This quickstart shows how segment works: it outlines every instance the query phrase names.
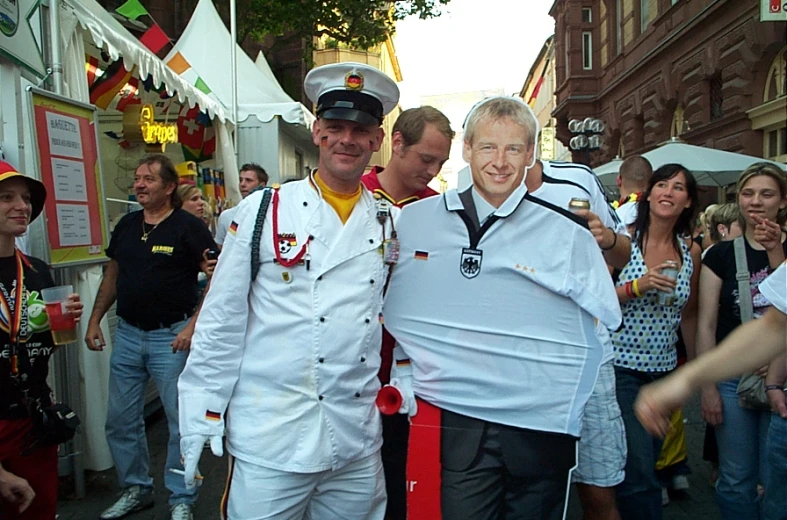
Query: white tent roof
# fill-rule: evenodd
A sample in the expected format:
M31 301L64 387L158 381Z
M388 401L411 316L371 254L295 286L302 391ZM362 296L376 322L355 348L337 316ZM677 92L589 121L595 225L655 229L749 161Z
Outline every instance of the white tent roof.
M176 93L178 101L191 107L197 104L212 117L217 117L223 122L229 114L220 103L208 97L169 68L109 13L94 0L64 0L65 5L61 12L61 16L67 18L73 15L81 26L90 33L96 46L101 49L105 49L113 61L122 56L127 70L137 65L141 79L151 75L155 86L164 84L169 95Z
M230 57L232 41L230 34L210 0L200 0L184 32L164 61L168 63L179 52L192 68L181 74L187 81L196 82L196 78L201 78L211 91L210 96L217 100L225 107L230 107L232 103L231 61ZM267 73L260 70L236 43L237 66L238 120L243 121L253 114L262 122L267 122L278 116L288 123L302 124L310 128L315 118L308 109L288 96L281 87L267 66Z
M679 140L670 140L641 155L649 160L654 170L666 164L673 163L680 164L693 173L698 184L709 186L724 186L735 182L741 173L752 164L759 162L772 162L762 158L721 150L688 144ZM605 186L614 185L617 174L622 161L617 158L606 164L594 169ZM785 165L777 164L778 168L785 169Z

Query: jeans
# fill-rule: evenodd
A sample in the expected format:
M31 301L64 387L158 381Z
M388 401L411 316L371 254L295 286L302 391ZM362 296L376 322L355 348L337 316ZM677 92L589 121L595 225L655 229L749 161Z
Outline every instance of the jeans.
M767 462L769 474L770 484L766 490L763 505L763 516L765 520L787 520L787 420L776 414L772 414L767 436Z
M184 320L164 329L145 331L132 326L119 318L110 360L109 400L106 427L107 441L116 467L120 487L124 489L135 485L153 489L153 480L149 473L150 465L144 420L144 407L145 389L149 378L153 379L166 414L169 432L164 478L167 489L171 492L170 505L182 503L193 504L197 497L197 488L187 489L182 475L171 473L170 468L183 469L180 459L177 382L186 362L188 351L172 352L171 342L189 321Z
M627 446L627 456L624 481L617 488L617 503L622 520L658 520L662 519L661 484L657 477L655 467L661 451L662 441L652 436L644 429L634 413L634 402L641 387L662 377L667 373L649 373L632 370L615 366L615 372L617 397L625 427Z
M757 487L761 483L765 488L769 488L769 480L766 469L766 437L771 415L770 411L757 411L743 408L738 404L737 389L738 379L718 383L718 389L722 399L723 409L722 424L715 427L719 453L719 474L716 486L716 499L723 520L760 520L760 500Z

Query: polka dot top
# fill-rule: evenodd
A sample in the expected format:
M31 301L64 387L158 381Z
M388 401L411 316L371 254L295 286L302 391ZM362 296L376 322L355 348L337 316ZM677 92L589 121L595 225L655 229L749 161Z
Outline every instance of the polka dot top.
M691 276L694 270L689 248L682 239L678 239L683 252L681 268L679 272L677 282L675 304L671 306L661 305L658 301L658 292L655 288L647 292L643 297L632 299L622 305L623 325L618 331L611 333L615 357L613 362L616 366L644 372L661 372L673 370L677 364L676 346L682 311L689 297ZM636 241L632 239L631 259L621 273L616 285L621 286L646 274L647 270L643 256Z

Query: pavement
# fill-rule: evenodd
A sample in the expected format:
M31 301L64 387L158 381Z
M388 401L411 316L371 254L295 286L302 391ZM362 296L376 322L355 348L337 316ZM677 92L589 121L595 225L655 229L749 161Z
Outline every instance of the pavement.
M714 499L713 490L709 484L710 466L701 457L705 425L700 418L698 399L694 398L685 409L687 450L692 474L688 476L690 487L688 491L673 496L669 504L664 507L664 520L716 520L720 518ZM80 500L73 499L73 485L68 476L61 479L61 496L58 520L97 520L100 513L117 499L119 495L114 468L103 472L88 472L86 476L87 497ZM147 434L155 484L155 506L151 509L128 516L129 520L169 520L168 494L163 485L161 474L165 459L168 434L163 410L155 413L148 419ZM224 489L227 473L227 459L214 457L208 448L203 455L199 465L205 478L194 513L195 520L214 520L220 518L219 506ZM581 506L573 489L569 501L568 520L580 520L582 516Z

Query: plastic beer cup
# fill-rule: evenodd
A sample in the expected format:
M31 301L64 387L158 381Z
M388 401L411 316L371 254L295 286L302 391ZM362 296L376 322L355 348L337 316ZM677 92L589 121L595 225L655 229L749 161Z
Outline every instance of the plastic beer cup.
M665 262L666 266L661 270L660 274L675 280L677 279L679 272L678 263L670 260ZM674 305L675 299L675 289L668 293L664 292L659 292L658 296L658 300L661 305L670 306Z
M76 323L74 317L68 314L66 307L68 296L73 293L73 287L70 285L66 285L42 289L41 294L44 301L53 340L55 345L63 345L77 341L77 336Z

